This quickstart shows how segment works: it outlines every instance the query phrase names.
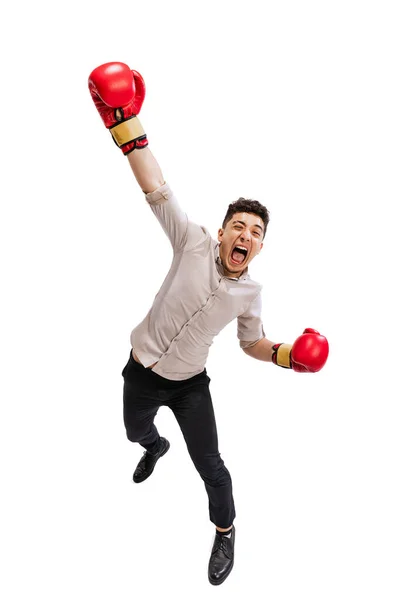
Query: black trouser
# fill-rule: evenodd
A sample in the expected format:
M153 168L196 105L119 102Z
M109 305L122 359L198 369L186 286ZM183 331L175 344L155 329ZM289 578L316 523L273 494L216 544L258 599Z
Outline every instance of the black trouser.
M128 439L133 442L137 442L151 453L156 453L159 447L160 436L153 422L160 406L167 406L173 411L183 434L191 458L205 485L209 500L210 521L220 528L227 528L231 526L236 515L232 491L232 484L230 475L218 451L218 440L214 412L209 387L210 380L205 369L202 373L182 381L169 380L155 373L134 360L130 352L129 360L122 372L124 379L123 400L124 410L123 414Z

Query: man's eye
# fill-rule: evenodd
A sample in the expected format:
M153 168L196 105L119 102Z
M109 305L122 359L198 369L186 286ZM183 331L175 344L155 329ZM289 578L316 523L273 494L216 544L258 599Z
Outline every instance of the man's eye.
M256 231L253 233L258 236L260 236L260 232Z

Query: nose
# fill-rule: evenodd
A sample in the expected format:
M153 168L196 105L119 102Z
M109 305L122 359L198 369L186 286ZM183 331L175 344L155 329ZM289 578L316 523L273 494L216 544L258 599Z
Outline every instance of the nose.
M245 230L241 232L241 236L240 237L242 241L249 241L250 239L250 234L249 230Z

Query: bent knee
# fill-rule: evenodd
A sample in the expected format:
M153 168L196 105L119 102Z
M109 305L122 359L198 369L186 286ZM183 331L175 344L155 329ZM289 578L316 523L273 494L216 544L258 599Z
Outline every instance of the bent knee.
M135 443L135 442L139 442L144 436L144 432L134 427L126 427L126 435L128 440Z

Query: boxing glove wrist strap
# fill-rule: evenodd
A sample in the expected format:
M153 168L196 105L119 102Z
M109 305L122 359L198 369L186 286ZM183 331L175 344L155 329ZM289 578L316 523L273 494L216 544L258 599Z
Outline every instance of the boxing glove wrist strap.
M135 116L129 119L118 124L110 128L110 131L117 145L120 147L128 143L132 142L136 139L145 135L144 130L138 118Z
M277 344L273 346L272 362L277 365L286 368L291 368L291 356L292 344Z

